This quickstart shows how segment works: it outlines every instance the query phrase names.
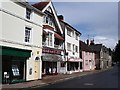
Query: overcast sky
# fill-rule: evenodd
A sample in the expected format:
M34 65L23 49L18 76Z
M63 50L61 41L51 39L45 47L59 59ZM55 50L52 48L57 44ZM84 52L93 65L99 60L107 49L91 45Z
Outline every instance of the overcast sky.
M93 39L94 36L95 43L102 43L108 47L112 48L113 49L117 42L118 38L118 7L118 3L114 1L118 1L116 0L103 0L107 2L101 2L99 1L101 0L84 0L84 2L79 0L76 0L76 2L68 2L68 0L65 1L67 2L56 2L56 0L53 0L53 3L58 15L63 15L66 22L67 22L75 28L82 33L80 39L84 41L88 38L88 34L90 39ZM92 2L87 2L90 1ZM112 1L110 2L107 1ZM37 1L39 0L35 0ZM81 2L78 2L79 1Z

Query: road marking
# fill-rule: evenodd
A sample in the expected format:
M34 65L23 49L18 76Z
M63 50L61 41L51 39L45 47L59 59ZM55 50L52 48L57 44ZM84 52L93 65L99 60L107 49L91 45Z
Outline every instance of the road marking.
M93 86L95 84L91 83L84 83L84 85Z

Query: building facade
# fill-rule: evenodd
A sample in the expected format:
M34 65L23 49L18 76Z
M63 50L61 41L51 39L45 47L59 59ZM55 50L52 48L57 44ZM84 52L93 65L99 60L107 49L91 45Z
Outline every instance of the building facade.
M80 58L82 58L83 62L83 71L90 71L95 69L95 55L93 51L91 49L85 42L81 41L80 42Z
M94 44L90 45L90 47L95 54L95 60L96 64L94 65L96 65L96 69L104 69L110 67L112 62L112 57L110 53L112 52L109 50L110 49L105 46L101 44L96 44L92 43Z
M43 36L42 43L43 46L42 51L42 74L45 75L53 75L58 74L60 69L59 66L61 62L64 58L63 59L64 49L64 45L63 47L64 43L63 32L58 19L55 9L51 1L50 0L45 2L40 2L33 5L36 8L40 10L46 14L44 17L43 24L43 34L42 38Z
M3 33L0 35L0 48L2 52L1 54L0 52L0 57L2 57L2 83L11 83L26 81L31 80L41 79L42 72L41 71L42 64L41 60L42 48L42 29L43 13L37 9L31 6L26 2L15 2L11 0L7 1L9 2L0 2L0 17L2 21L0 24L1 28L0 31L1 32ZM7 82L6 81L7 79Z
M82 59L80 59L79 54L79 42L81 33L74 28L72 26L65 22L64 21L62 16L58 16L63 30L64 32L64 37L65 41L64 46L65 53L64 54L64 62L61 63L63 63L61 67L61 71L62 73L66 73L70 74L75 72L79 72L81 70L82 72Z

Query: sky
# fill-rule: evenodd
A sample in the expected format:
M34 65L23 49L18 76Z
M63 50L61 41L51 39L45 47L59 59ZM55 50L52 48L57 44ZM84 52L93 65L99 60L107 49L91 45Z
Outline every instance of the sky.
M63 15L64 17L64 21L68 23L82 33L81 37L80 38L82 41L86 41L87 38L92 39L94 38L96 44L102 43L109 48L113 49L115 46L118 40L118 5L117 0L106 0L102 1L98 0L84 0L84 3L83 0L74 0L74 2L69 0L70 1L66 0L62 1L62 0L59 2L55 0L53 0L53 4L56 10L58 15ZM40 0L36 0L36 2L38 1L42 1ZM33 0L28 0L31 1Z

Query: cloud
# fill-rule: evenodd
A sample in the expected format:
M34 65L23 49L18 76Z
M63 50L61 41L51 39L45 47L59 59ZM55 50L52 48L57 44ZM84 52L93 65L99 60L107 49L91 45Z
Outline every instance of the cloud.
M82 33L81 40L85 41L88 37L88 34L91 38L92 37L94 36L96 40L94 41L97 43L102 43L109 47L114 48L115 45L118 39L118 9L117 2L115 2L119 0L116 0L84 0L76 0L72 1L68 0L52 0L56 10L57 14L62 14L64 17L66 22L68 22L70 24ZM33 2L43 1L41 0L29 0L29 1ZM108 2L103 2L106 1Z
M116 40L114 40L114 39L102 36L96 36L95 38L94 36L95 43L98 44L103 43L103 45L107 46L109 48L114 49L114 48L116 44Z
M90 35L91 37L95 36L93 37L97 36L96 39L100 42L107 45L107 46L112 48L114 47L116 42L117 42L118 36L118 7L116 2L99 2L83 2L71 3L69 2L65 3L60 2L62 3L54 3L56 9L58 14L63 14L66 22L70 23L70 24L82 33L81 39L85 41L86 38L87 40L87 36ZM107 39L105 40L103 40L103 37ZM100 36L99 38L97 37Z

